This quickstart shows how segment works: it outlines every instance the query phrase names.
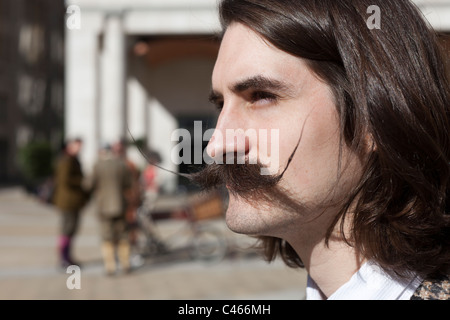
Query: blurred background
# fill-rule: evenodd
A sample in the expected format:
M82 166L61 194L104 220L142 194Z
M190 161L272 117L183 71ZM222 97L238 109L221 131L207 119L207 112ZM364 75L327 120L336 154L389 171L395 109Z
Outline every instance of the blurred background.
M122 1L63 1L56 0L18 1L0 0L1 21L0 62L2 67L0 96L2 125L0 133L0 183L4 185L18 182L34 184L35 180L47 175L50 169L43 164L49 161L39 160L40 164L31 165L24 154L31 148L38 149L33 154L42 152L40 159L51 157L66 138L79 137L85 142L80 156L84 171L89 174L100 147L124 138L160 154L162 167L175 171L186 171L185 165L175 166L170 158L170 152L177 142L171 141L172 132L178 128L185 128L193 132L194 121L202 121L204 126L214 127L217 115L208 102L211 75L219 45L215 35L219 30L215 0L181 1L160 1L144 0ZM167 174L163 180L164 190L174 191L181 182L176 175ZM146 160L131 147L127 152L142 168ZM199 146L207 144L200 136Z
M77 137L83 140L80 161L85 175L89 177L101 147L120 140L127 141L126 155L143 173L148 163L144 154L157 154L160 166L176 172L188 172L196 167L188 164L177 165L170 159L174 145L183 144L192 150L192 164L196 147L204 148L207 144L202 135L194 134L194 121L201 121L203 131L216 125L217 113L208 101L212 72L219 46L216 35L220 30L215 0L0 0L0 299L29 298L91 298L150 299L264 298L303 299L305 272L289 270L279 263L266 264L252 249L253 239L232 234L225 229L221 215L213 222L228 241L226 254L213 264L173 256L156 261L152 258L136 262L141 270L118 280L107 279L102 272L95 215L91 205L85 209L76 252L85 265L92 287L75 293L65 286L66 275L56 268L55 239L58 233L58 213L44 198L47 186L53 174L55 161L65 140ZM430 22L440 32L442 41L450 54L450 0L415 0ZM172 196L170 203L189 204L186 196L196 189L180 176L158 170L160 193ZM191 132L192 141L173 141L172 134L179 127ZM173 226L162 222L162 228L169 231ZM189 280L198 284L192 287Z

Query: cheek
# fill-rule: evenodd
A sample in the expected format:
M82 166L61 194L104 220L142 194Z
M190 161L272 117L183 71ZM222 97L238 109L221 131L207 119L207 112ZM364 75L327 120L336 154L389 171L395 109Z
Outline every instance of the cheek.
M301 139L286 175L285 179L289 186L302 193L307 193L311 196L319 194L330 189L336 180L338 173L339 149L340 140L339 137L338 120L335 113L325 108L315 108L307 117L303 117L296 126L292 126L295 130L290 129L287 135L289 137L281 141L282 149L281 147L282 158L287 162L301 135Z

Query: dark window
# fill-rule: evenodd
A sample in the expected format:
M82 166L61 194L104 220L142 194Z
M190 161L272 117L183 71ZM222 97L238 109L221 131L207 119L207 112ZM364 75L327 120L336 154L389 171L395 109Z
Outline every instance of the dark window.
M7 141L3 140L0 140L0 184L2 181L6 181L7 177L7 168L8 150L8 145Z
M447 71L448 71L450 77L450 34L443 34L441 35L440 36L440 40L445 52L447 57L446 60Z
M8 98L6 95L2 94L0 94L0 123L5 123L7 122L8 110Z
M10 24L11 26L10 14L11 14L9 6L9 1L0 0L0 60L5 62L10 59L11 38L10 33L11 35Z

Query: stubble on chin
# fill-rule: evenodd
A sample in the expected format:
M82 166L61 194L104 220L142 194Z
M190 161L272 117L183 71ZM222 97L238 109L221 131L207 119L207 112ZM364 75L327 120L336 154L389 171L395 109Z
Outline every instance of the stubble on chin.
M278 186L256 195L241 195L234 193L230 193L229 202L226 214L226 223L229 229L236 233L245 234L252 236L274 236L274 229L281 226L289 227L289 223L299 217L305 210L305 206L295 199L290 193Z

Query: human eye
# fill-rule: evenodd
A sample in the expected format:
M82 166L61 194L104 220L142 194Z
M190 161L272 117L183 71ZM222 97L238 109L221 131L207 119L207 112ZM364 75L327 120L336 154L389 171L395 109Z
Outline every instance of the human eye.
M222 96L214 92L210 94L209 101L212 105L214 105L216 109L220 112L222 111L224 104L224 100Z
M272 104L277 102L279 97L275 94L269 92L263 91L255 91L251 93L250 102L253 104Z
M219 112L219 114L222 110L224 106L224 102L221 100L217 100L213 102L212 102L215 107Z

